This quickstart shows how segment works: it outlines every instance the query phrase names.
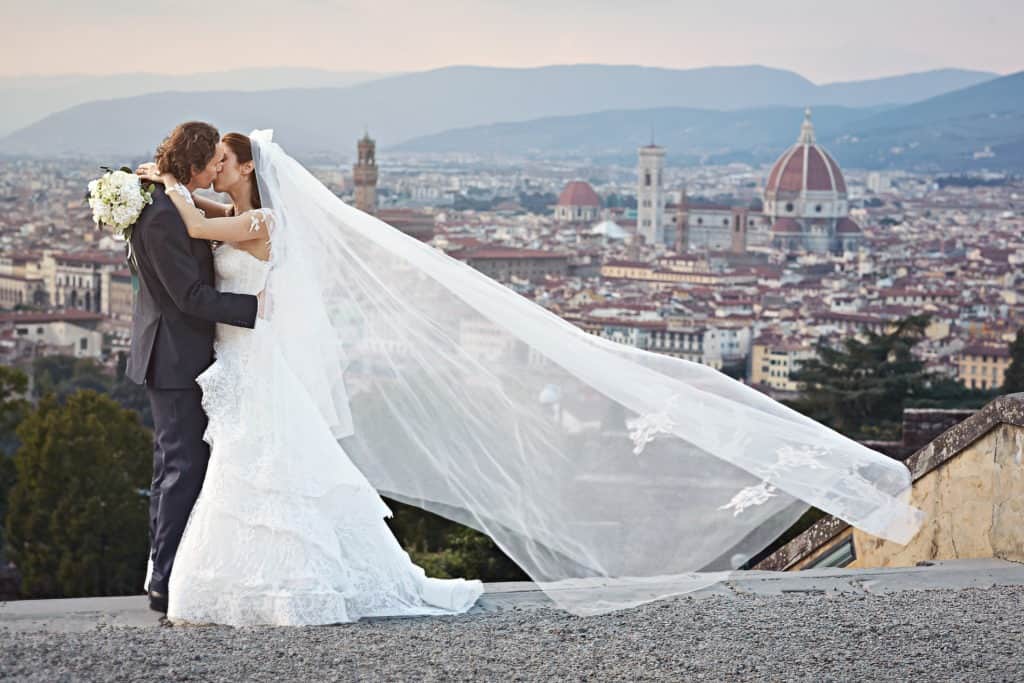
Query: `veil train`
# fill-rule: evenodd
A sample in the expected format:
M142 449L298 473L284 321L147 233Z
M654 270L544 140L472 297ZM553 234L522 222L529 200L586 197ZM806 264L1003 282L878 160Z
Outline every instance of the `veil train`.
M429 510L488 534L561 607L580 615L620 609L708 585L759 552L813 505L872 534L905 543L921 524L922 513L907 505L910 477L905 466L833 431L707 366L620 345L587 333L477 271L340 200L273 141L270 130L252 132L261 199L275 214L273 266L267 288L272 325L287 332L283 354L353 461L382 495Z

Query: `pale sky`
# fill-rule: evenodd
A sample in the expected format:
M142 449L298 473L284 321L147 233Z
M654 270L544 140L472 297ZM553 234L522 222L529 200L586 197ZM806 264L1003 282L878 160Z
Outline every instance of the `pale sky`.
M869 78L946 67L972 68L1008 73L1024 69L1024 2L1017 0L858 0L846 3L777 0L327 0L0 0L0 76L141 72L187 73L264 66L302 66L344 71L419 71L453 64L519 67L576 63L631 64L676 68L753 64L791 69L818 83Z

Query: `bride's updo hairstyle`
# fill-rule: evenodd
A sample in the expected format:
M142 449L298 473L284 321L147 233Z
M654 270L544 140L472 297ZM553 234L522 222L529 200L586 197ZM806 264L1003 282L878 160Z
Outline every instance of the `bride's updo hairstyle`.
M232 132L225 135L222 140L225 145L230 148L235 155L239 164L242 164L253 161L252 144L249 137L240 133ZM251 187L251 197L252 203L255 208L262 208L255 168L249 176Z
M172 173L180 183L188 184L194 174L200 172L210 163L216 153L219 140L219 131L213 126L205 122L191 121L176 126L157 148L155 160L160 173Z

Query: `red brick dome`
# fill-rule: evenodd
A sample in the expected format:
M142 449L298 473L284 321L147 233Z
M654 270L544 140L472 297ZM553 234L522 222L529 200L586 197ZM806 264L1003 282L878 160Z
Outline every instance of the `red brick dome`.
M847 217L844 217L839 220L837 224L836 231L839 234L861 234L862 231L859 225L853 220Z
M815 192L834 192L845 195L847 191L845 180L837 163L822 147L815 142L813 127L810 121L810 110L807 110L799 141L780 156L771 169L765 188L765 194L778 194L799 195L806 191Z
M559 197L558 202L558 206L569 206L600 207L601 203L600 198L589 184L583 181L572 181L566 185Z

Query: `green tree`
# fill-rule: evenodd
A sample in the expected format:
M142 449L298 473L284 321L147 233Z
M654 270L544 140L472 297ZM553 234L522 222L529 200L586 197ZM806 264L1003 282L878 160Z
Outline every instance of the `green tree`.
M395 515L387 521L394 534L416 563L424 568L428 575L439 578L459 577L489 581L516 580L527 580L528 576L509 558L498 547L487 535L416 507L388 499L387 503Z
M1011 357L1011 362L1004 375L1003 393L1011 393L1024 392L1024 328L1018 330L1015 339L1009 346Z
M150 472L150 436L134 412L123 409L109 397L88 389L71 394L63 404L53 396L46 396L22 422L17 431L21 444L14 458L17 480L10 496L6 525L9 554L22 572L22 593L27 597L64 597L123 594L137 591L144 578L144 560L147 548L147 491Z
M960 408L981 408L997 396L997 391L989 389L971 389L953 377L935 376L930 378L927 389L917 397L909 398L905 404L906 408L957 409Z
M824 343L817 346L818 358L808 360L794 376L801 387L801 396L790 406L853 438L898 438L905 403L926 394L930 379L923 362L912 354L913 347L920 342L929 323L928 315L907 317L897 322L892 330L881 334L865 331L866 341L851 337L844 340L841 348L833 348Z
M89 389L102 393L110 393L113 379L101 365L92 359L60 355L36 357L32 367L34 394L37 398L53 393L62 401L78 390Z
M16 477L14 462L11 457L17 446L17 439L15 431L26 413L29 405L23 397L27 389L27 375L13 368L0 365L0 556L3 556L4 540L3 528L9 492L14 485Z

